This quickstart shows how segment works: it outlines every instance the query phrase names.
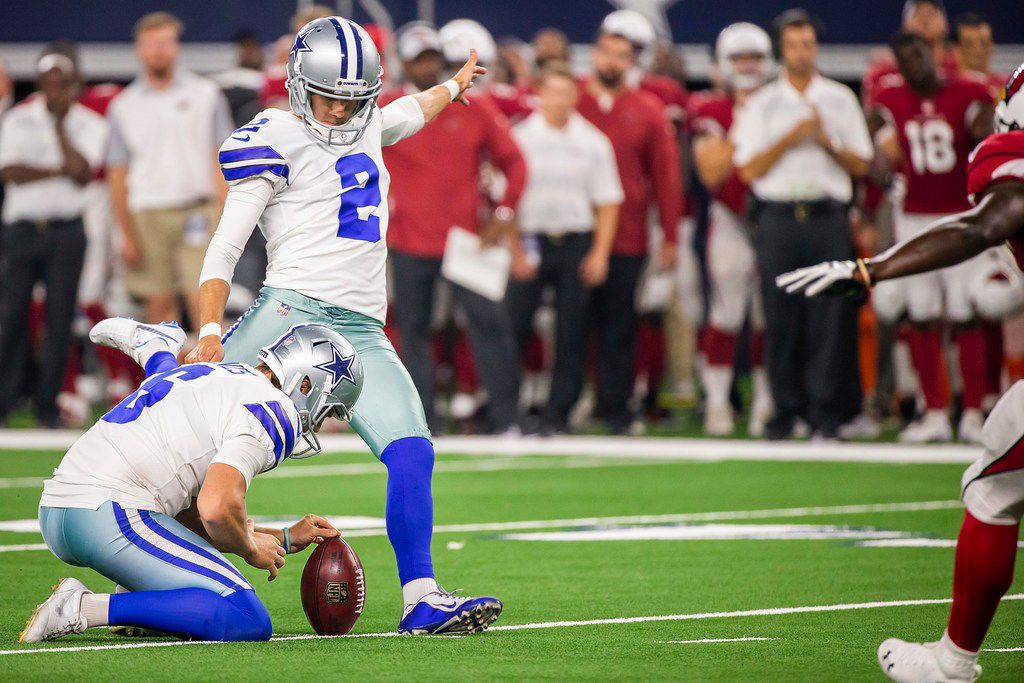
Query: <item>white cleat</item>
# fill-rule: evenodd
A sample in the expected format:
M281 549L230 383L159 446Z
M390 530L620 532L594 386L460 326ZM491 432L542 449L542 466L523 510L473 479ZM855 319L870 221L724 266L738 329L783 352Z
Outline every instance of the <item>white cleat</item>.
M943 657L941 651L943 646L941 642L925 643L912 643L893 638L885 641L880 645L877 653L878 661L883 673L890 679L899 683L966 683L975 681L982 673L981 667L972 661L961 658Z
M82 596L87 593L92 593L79 580L72 578L62 578L54 588L51 596L44 602L35 608L26 623L26 627L19 636L19 642L39 642L51 640L71 634L78 634L84 632L87 626L81 611Z
M704 433L709 436L729 436L733 434L734 428L734 417L732 408L729 404L714 406L709 405L706 409L704 424Z
M928 410L920 419L910 424L900 432L899 437L900 442L907 443L944 443L952 441L952 429L948 415L945 410Z
M958 441L969 444L982 444L982 434L984 423L984 417L981 410L976 408L972 408L964 411L959 422L957 433Z
M839 438L844 441L851 440L876 439L881 435L882 427L878 420L867 413L861 413L851 420L841 426L838 431Z
M162 322L158 324L147 324L138 322L128 318L116 317L103 320L93 326L89 334L90 340L97 344L117 349L130 356L135 362L144 367L151 356L158 351L168 351L176 357L185 343L186 334L176 322Z

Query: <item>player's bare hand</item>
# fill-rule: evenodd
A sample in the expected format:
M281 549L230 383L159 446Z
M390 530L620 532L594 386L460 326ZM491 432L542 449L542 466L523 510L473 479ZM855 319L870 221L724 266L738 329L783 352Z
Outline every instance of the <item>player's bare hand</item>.
M514 221L500 219L493 216L481 229L480 233L481 247L487 247L496 246L504 241L506 237L513 238L516 233L516 227Z
M789 139L792 144L796 145L808 140L816 140L823 134L820 116L817 109L812 109L812 114L807 118L796 124L789 134Z
M290 552L297 552L303 550L311 543L323 543L326 539L337 537L341 533L326 518L312 514L308 514L289 528Z
M201 338L198 343L185 358L185 363L214 362L219 362L223 360L225 354L220 337L216 335L210 334Z
M130 269L136 269L142 264L143 256L143 252L137 240L133 236L124 238L122 242L121 251L122 258L126 266Z
M580 263L579 274L582 282L589 287L597 287L604 283L607 277L608 271L609 259L607 255L598 252L592 248Z
M475 49L471 49L469 59L455 75L453 79L460 86L460 91L453 101L457 101L468 107L469 101L465 95L466 91L473 87L473 82L476 77L487 73L487 68L478 65L478 56Z
M285 550L281 543L275 536L254 530L254 522L250 517L246 524L250 534L251 546L247 555L242 557L249 565L269 572L268 581L273 581L277 576L280 569L285 563Z
M532 280L536 278L538 274L536 266L531 261L524 250L521 245L511 247L510 276L517 281L524 282Z

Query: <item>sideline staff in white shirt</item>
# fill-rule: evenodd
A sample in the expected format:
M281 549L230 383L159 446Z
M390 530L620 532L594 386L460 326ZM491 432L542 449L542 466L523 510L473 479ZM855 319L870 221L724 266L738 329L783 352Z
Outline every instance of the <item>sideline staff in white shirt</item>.
M541 431L549 432L565 431L569 411L579 396L582 380L588 289L604 283L623 194L612 144L604 134L575 111L578 97L576 80L566 65L552 62L542 70L538 84L539 110L513 128L513 135L528 165L527 182L517 213L527 250L536 261L531 278L510 283L507 299L509 314L521 351L527 340L545 286L555 289L556 326L555 351L550 397L541 415Z
M12 108L4 117L0 130L0 176L6 184L0 257L0 425L19 397L30 351L25 331L33 289L38 281L46 285L44 312L46 330L35 381L35 410L40 426L58 427L56 398L64 372L86 244L82 217L87 199L85 186L101 163L107 142L108 126L103 118L75 101L80 84L74 62L66 53L46 52L37 63L38 91L31 99Z
M836 438L840 427L859 412L861 398L857 360L856 306L843 299L811 299L787 295L773 285L776 275L825 260L845 260L854 258L848 215L853 179L865 175L873 151L860 105L850 89L817 73L817 64L819 22L803 10L794 9L781 13L773 23L773 38L785 73L751 97L732 130L736 148L734 160L742 179L750 185L758 203L756 213L756 245L766 322L765 360L777 412L765 429L769 439L790 437L797 417L806 421L819 437Z

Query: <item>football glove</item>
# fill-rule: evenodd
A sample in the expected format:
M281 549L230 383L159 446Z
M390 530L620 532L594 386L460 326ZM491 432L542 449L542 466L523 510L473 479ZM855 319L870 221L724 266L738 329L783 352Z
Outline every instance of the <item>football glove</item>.
M776 277L776 285L791 294L802 292L809 298L821 294L860 297L865 295L872 278L868 264L865 260L849 261L824 262L816 265L795 270Z

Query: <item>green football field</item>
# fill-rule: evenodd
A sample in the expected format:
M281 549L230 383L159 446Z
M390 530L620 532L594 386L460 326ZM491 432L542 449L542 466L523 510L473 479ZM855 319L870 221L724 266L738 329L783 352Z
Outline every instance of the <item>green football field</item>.
M36 513L41 480L59 462L59 451L0 451L0 670L3 680L226 680L491 679L882 680L875 658L876 645L889 636L931 641L941 634L948 612L954 540L963 513L956 499L963 465L748 461L695 462L595 456L439 456L434 482L436 530L433 545L437 576L446 588L500 596L506 609L490 632L467 638L390 637L400 616L401 598L391 550L382 527L385 473L370 456L333 454L291 464L255 481L249 495L249 514L269 520L286 520L310 512L336 517L365 566L368 588L366 608L351 638L313 638L299 602L299 577L308 552L292 556L274 583L239 563L272 613L275 641L255 644L211 644L117 638L101 628L40 646L16 643L24 619L60 576L77 576L95 591L111 591L112 584L91 571L64 566L46 550L30 524ZM985 648L982 658L985 681L1024 681L1024 602L1019 579L998 614Z

